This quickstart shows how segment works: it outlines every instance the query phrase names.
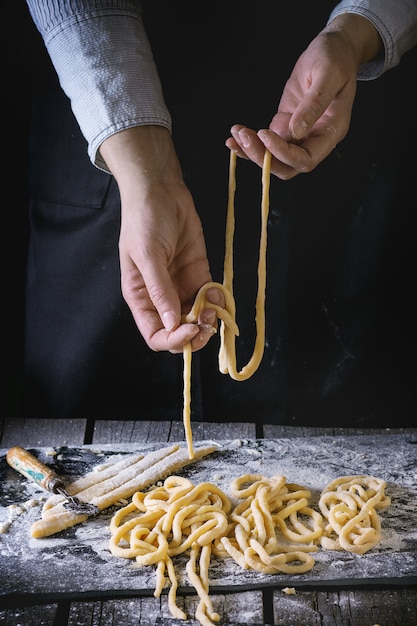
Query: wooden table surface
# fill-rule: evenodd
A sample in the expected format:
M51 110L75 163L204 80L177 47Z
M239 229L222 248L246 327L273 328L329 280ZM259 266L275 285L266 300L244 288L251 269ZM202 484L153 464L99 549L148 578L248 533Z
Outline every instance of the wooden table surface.
M313 587L297 589L295 595L286 595L281 588L268 587L254 590L211 595L221 618L219 624L255 626L278 624L288 626L313 626L317 625L354 626L417 626L417 580L407 578L405 585L400 582L394 585L327 586L319 585ZM6 596L0 597L0 622L6 626L130 626L141 624L148 626L179 626L183 624L199 626L196 620L181 621L173 619L168 609L166 598L124 596L105 598L98 593L97 597L74 597L42 602L39 598L20 600ZM185 441L182 421L147 422L143 421L91 421L87 419L57 420L2 418L0 422L0 448L8 448L16 444L24 447L77 446L88 444L116 444ZM206 423L194 422L193 437L195 441L211 439L220 440L239 438L251 439L350 435L408 433L417 442L417 429L374 430L306 428L244 423ZM179 597L179 605L193 616L198 600L197 595L187 594Z

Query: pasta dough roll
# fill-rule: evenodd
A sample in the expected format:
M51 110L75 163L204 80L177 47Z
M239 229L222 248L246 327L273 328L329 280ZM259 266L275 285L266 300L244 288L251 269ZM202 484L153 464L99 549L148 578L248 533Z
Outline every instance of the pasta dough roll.
M123 480L116 476L110 476L107 480L98 482L96 491L92 484L83 491L89 495L89 502L96 505L101 511L123 499L131 497L135 492L143 489L172 473L176 472L191 462L187 450L175 443L174 445L151 452L137 463L121 472ZM86 520L89 516L76 514L64 508L65 499L61 497L57 500L56 496L52 496L45 504L42 511L42 519L33 523L30 529L31 537L38 538L49 536ZM193 460L197 460L217 450L218 446L214 444L202 446L197 449ZM76 496L82 498L83 490Z

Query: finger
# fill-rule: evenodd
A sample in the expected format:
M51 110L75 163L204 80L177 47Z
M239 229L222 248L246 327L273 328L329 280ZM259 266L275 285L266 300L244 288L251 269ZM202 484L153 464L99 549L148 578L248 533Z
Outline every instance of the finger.
M248 158L233 137L229 137L225 142L226 147L237 154L238 157L248 160Z
M154 308L157 314L153 323L158 330L161 322L166 331L171 331L179 326L181 318L181 303L177 292L173 284L167 268L164 262L159 262L155 256L151 262L142 266L141 274L148 297ZM136 303L138 304L137 313L139 316L141 312L141 303L134 296L128 299L133 314L136 320ZM157 316L159 316L160 322L157 321Z
M217 313L214 309L210 308L210 303L222 308L225 308L225 298L222 290L215 287L212 287L205 292L205 297L207 305L199 312L196 324L200 331L190 340L193 352L199 350L205 346L212 337L217 333L218 325ZM181 342L181 339L178 331L175 331L175 340L181 343L175 348L171 348L172 352L181 352L185 344ZM172 343L173 339L171 336L170 340Z
M244 157L252 161L262 168L265 149L258 137L255 131L246 127L239 125L234 125L231 129L232 136L236 143L239 156L243 152Z
M239 137L238 133L240 129L244 128L242 125L236 124L231 127L230 131L232 136L227 139L225 143L227 147L235 152L239 157L247 159L247 157L245 153L242 149L240 144L237 140Z
M180 324L179 327L172 331L167 331L163 328L153 334L150 340L150 347L155 351L168 351L175 354L178 353L182 353L184 346L191 343L193 346L194 340L198 349L205 346L210 337L207 334L206 329L201 330L197 324L188 323L186 324Z
M207 302L219 306L223 308L225 307L225 298L224 294L222 290L214 286L207 289L205 294Z
M325 112L331 102L332 98L329 92L313 91L307 94L299 104L294 111L289 122L289 130L292 136L296 140L301 140L307 135L309 131Z
M192 351L195 352L205 347L212 337L217 334L217 330L215 326L208 324L198 324L199 332L192 338L191 342Z
M188 324L181 324L176 330L169 332L162 328L151 337L148 344L151 349L157 352L162 351L168 351L174 354L181 353L186 345L191 344L193 353L206 346L208 342L217 332L215 327L208 324L199 324L201 325L186 323Z
M335 128L330 126L318 134L312 135L300 145L284 141L280 136L270 130L265 129L259 130L259 135L266 148L270 151L273 157L271 164L271 173L283 180L288 180L300 173L306 173L312 171L337 145Z
M168 351L174 354L183 352L185 345L191 344L193 353L205 347L211 338L216 335L217 331L216 325L206 324L192 324L188 323L182 324L176 329L170 332L162 328L151 336L148 343L149 347L155 351Z
M149 347L155 351L162 351L181 352L186 344L191 343L194 351L203 348L217 329L217 312L209 306L211 302L224 308L224 297L222 291L214 287L209 289L206 294L208 306L199 313L199 319L194 323L181 324L172 329L166 329L163 324L159 313L150 297L147 289L144 285L143 278L131 259L127 262L121 263L122 271L122 289L124 297L131 311L137 326ZM131 271L125 270L128 265Z
M323 118L330 107L334 108L334 113L333 117L337 119L343 119L346 115L346 111L350 110L352 106L356 88L356 81L350 83L341 78L337 73L325 72L315 79L314 84L294 109L289 124L289 130L294 140L301 140L309 134L317 122L321 123Z
M159 339L158 333L163 329L168 333L179 325L180 319L180 301L174 289L170 279L164 281L154 277L150 272L147 285L143 276L131 258L121 254L120 258L122 294L130 309L137 326L149 347L154 350L160 350L164 340ZM152 300L149 285L153 286L153 296L156 303ZM159 292L162 296L157 298ZM155 304L159 304L159 310ZM163 291L168 290L169 294Z
M278 112L274 116L271 121L269 128L283 139L288 142L294 143L294 139L289 130L289 125L292 117L291 113L282 110L278 110Z
M211 337L217 333L218 325L217 311L210 307L210 303L218 307L225 308L225 298L223 292L215 287L212 287L205 292L206 306L198 312L198 318L195 323L199 330L198 334L195 335L190 342L193 351L199 350L205 346L211 338ZM182 351L185 344L181 343L176 349L171 349L171 351ZM175 331L176 340L181 341L179 333Z

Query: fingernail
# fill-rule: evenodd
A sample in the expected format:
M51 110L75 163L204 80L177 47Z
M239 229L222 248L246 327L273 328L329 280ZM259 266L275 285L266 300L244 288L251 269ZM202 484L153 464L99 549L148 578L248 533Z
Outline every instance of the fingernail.
M204 341L210 338L211 336L217 332L216 328L213 326L209 324L200 324L200 341Z
M258 131L257 134L260 140L265 144L267 143L269 138L268 133L266 130L262 129Z
M215 324L216 320L216 312L212 309L206 309L202 311L201 316L201 322L205 324L211 325L211 326Z
M222 304L223 300L223 297L219 289L215 288L210 288L206 293L206 298L207 296L208 303L216 304L217 305Z
M167 311L162 314L162 321L166 330L170 331L171 330L176 326L177 320L176 315L171 311Z
M291 133L294 138L295 139L299 140L304 138L306 134L308 127L308 125L306 121L303 120L298 123L292 127L291 132Z
M186 339L188 343L200 332L200 327L196 325L198 324L193 324L193 326L189 331L187 336Z
M250 138L247 132L243 131L239 131L238 135L244 147L249 147L250 145Z

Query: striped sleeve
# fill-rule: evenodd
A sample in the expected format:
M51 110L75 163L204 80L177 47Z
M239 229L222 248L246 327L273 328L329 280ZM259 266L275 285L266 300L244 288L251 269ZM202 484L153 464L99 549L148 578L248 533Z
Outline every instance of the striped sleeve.
M163 97L162 88L142 19L140 3L126 0L93 0L27 0L32 17L42 37L58 76L62 88L71 101L72 109L82 132L88 143L88 153L91 160L98 168L108 172L107 166L101 156L99 148L102 142L112 134L131 127L143 125L161 125L171 130L171 118Z
M417 43L417 0L343 0L336 5L329 18L329 22L338 15L345 13L356 13L371 21L380 34L384 47L384 54L360 67L358 75L358 80L370 80L376 78L399 63L403 55Z

